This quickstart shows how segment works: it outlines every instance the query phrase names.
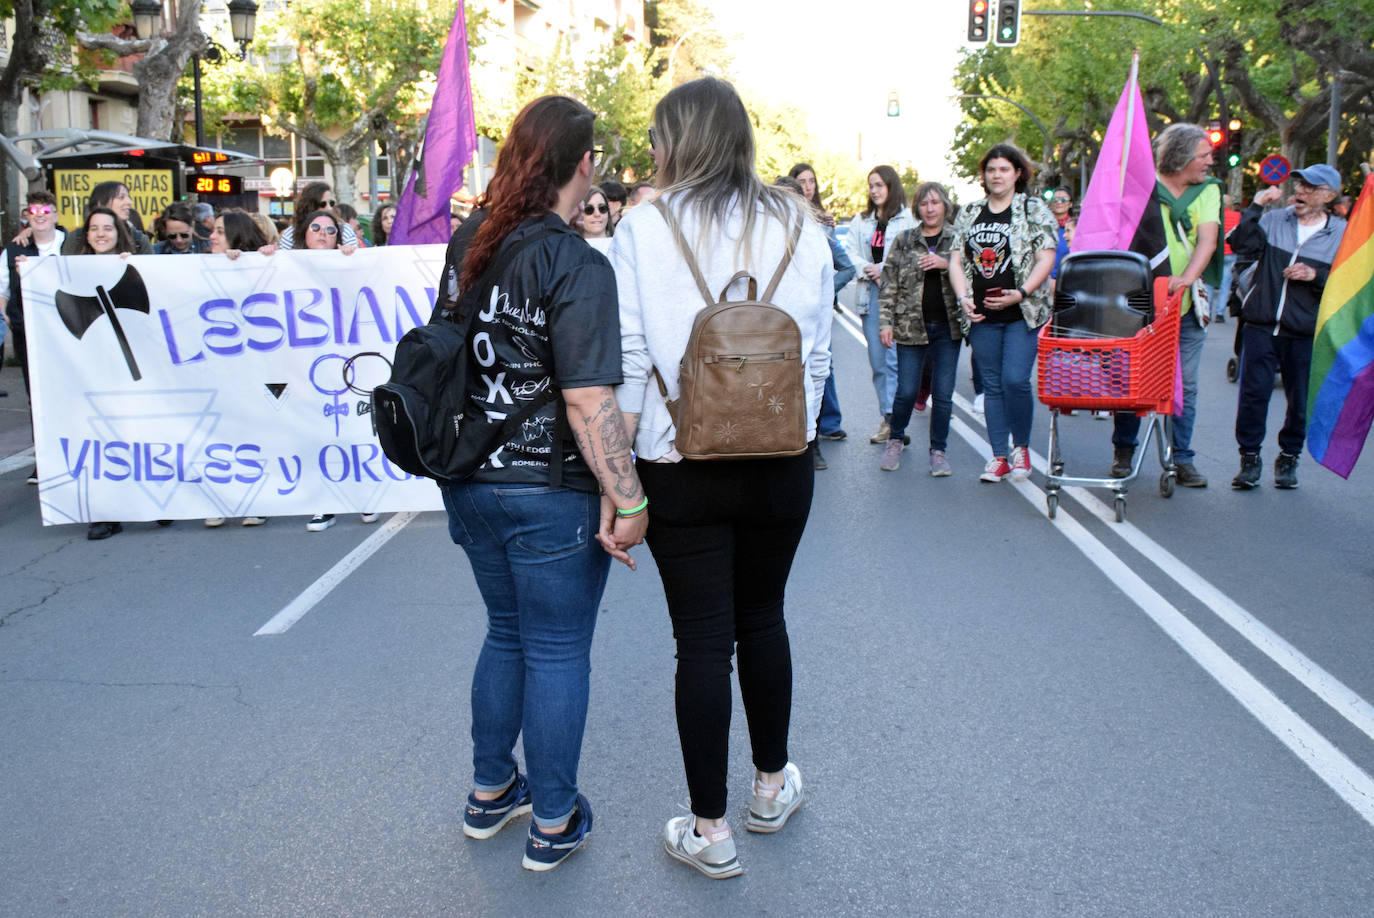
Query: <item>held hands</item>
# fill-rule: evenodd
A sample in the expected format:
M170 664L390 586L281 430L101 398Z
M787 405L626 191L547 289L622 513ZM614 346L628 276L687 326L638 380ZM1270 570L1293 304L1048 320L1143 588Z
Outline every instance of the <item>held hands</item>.
M615 505L607 495L603 494L601 500L600 528L597 534L597 539L605 550L614 558L633 570L637 570L635 562L630 556L627 550L643 542L648 523L648 514L647 510L630 517L622 517L617 514Z
M880 279L882 271L881 265L868 264L863 266L862 271L864 275L868 280L876 282Z

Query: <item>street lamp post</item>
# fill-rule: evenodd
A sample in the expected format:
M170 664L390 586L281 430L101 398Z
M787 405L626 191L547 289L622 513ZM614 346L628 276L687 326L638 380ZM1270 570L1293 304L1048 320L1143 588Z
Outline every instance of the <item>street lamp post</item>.
M231 0L228 4L231 31L234 40L239 46L239 60L246 58L247 49L254 37L258 6L255 0ZM193 54L194 129L197 146L205 146L201 79L201 57L212 63L218 63L224 59L224 51L218 43L208 38L206 51ZM135 31L139 38L153 38L160 30L162 13L161 0L133 0L131 7L135 20Z

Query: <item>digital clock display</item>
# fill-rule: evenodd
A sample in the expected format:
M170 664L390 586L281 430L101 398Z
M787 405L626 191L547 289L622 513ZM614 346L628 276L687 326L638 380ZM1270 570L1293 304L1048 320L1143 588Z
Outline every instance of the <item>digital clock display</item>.
M190 192L202 195L232 195L242 193L242 176L222 176L196 175L191 177Z

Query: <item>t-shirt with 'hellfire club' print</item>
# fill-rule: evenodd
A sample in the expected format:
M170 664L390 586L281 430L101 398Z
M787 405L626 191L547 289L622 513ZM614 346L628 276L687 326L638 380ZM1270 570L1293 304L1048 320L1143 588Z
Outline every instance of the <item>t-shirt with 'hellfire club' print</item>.
M545 225L555 231L519 254L504 272L474 318L469 334L468 419L484 417L498 424L547 390L619 385L622 380L618 305L615 277L606 256L593 249L555 213L525 219L502 243L502 250ZM495 483L548 484L551 456L557 448L563 463L563 485L592 493L600 488L569 435L556 444L557 414L565 409L557 398L526 419L509 441L493 452L470 480ZM440 301L456 302L457 277L461 274L462 258L486 213L477 212L458 229L450 243Z
M985 204L966 236L964 256L973 267L973 295L977 314L986 316L986 321L1008 323L1022 320L1022 311L1015 306L1003 309L985 309L983 303L987 291L999 287L1006 291L1014 290L1017 285L1012 260L1011 237L1011 206L998 213L992 213Z

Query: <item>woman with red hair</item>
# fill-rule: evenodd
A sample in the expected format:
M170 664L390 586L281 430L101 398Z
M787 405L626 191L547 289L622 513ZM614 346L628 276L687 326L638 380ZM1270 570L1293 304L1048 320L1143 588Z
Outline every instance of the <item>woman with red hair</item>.
M449 246L439 305L444 314L476 308L469 327L466 431L485 429L504 439L469 479L441 484L452 539L465 550L487 609L488 628L473 676L471 689L474 785L465 809L464 832L471 838L488 839L519 813L534 812L523 863L528 870L551 870L581 845L592 827L592 810L578 790L577 773L588 702L591 640L611 555L634 568L626 550L642 541L647 523L647 501L634 467L631 443L612 389L622 378L616 283L610 264L569 225L589 189L600 152L593 149L593 112L570 98L549 96L531 102L514 120L479 210L456 231ZM528 778L519 772L513 749L522 734Z

